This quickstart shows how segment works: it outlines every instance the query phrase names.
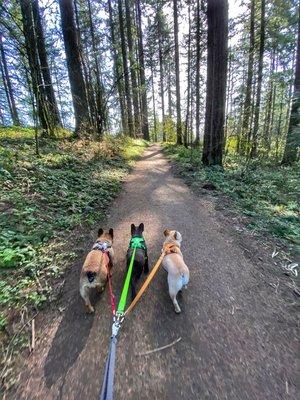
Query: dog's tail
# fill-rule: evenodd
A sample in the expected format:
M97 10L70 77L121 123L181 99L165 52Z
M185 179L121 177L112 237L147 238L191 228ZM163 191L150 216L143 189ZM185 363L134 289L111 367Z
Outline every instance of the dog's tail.
M92 283L94 281L96 273L95 272L87 271L86 274L87 277L89 282Z

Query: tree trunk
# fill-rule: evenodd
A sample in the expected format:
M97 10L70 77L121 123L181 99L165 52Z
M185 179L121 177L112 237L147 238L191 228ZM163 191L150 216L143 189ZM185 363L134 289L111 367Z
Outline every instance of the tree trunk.
M1 57L0 60L2 76L4 86L10 111L13 124L13 125L18 126L20 125L20 122L16 105L10 77L7 64L5 51L3 45L1 32L0 35L0 53Z
M121 46L123 65L123 69L125 86L126 108L126 112L128 120L128 130L130 136L134 136L134 130L132 112L132 107L131 92L128 68L127 53L126 42L124 26L123 13L122 0L118 0L118 6L119 24L120 30Z
M35 27L36 37L36 43L40 62L40 66L43 78L45 93L48 102L49 112L49 116L51 119L51 124L55 127L61 126L60 116L54 91L53 86L45 45L44 35L40 13L39 5L38 0L32 0L32 10Z
M204 141L202 160L204 165L222 165L224 129L226 90L227 67L228 45L228 0L208 0L207 11L208 37L207 35L207 84L206 107Z
M154 79L154 75L153 60L151 56L151 62L150 60L151 66L150 64L151 74L151 81L152 95L153 109L154 127L154 141L156 141L158 140L157 135L157 125L156 120L157 122L156 113L156 107L155 105L156 101L155 96Z
M270 75L268 91L266 103L265 120L263 134L263 145L265 149L269 151L271 147L271 141L270 128L271 116L273 101L273 94L274 78L273 76L275 68L275 50L274 48L271 55L270 68Z
M86 94L79 49L77 38L73 4L72 0L59 0L59 4L61 16L61 21L66 57L73 104L75 117L75 134L78 135L85 132L89 132L91 128L90 120L88 110L88 102Z
M21 11L22 15L23 28L25 39L26 54L27 54L31 77L33 91L36 100L37 112L41 126L43 131L51 134L52 132L51 120L49 118L49 112L41 70L37 51L36 34L34 27L34 24L32 8L32 0L20 0Z
M132 34L132 20L130 7L129 0L125 0L125 13L126 17L127 39L129 52L130 70L133 98L134 122L134 136L140 136L140 119L139 100L138 91L139 93L138 82L136 72L136 64L134 46Z
M254 57L255 35L255 0L251 0L250 23L250 41L249 45L248 66L246 88L246 92L244 104L242 132L240 143L240 150L241 154L245 154L246 150L247 138L249 135L250 128L249 125L251 111L253 79Z
M143 38L142 26L141 11L141 7L140 0L136 0L137 23L138 41L138 47L140 70L141 98L141 121L142 127L141 125L143 137L146 141L150 139L149 132L148 113L147 96L147 87L145 75L144 51Z
M298 156L298 152L300 145L300 81L300 7L299 5L298 28L297 51L295 72L294 89L292 105L289 125L283 157L282 164L289 165L297 161Z
M122 81L123 80L122 71L122 67L120 62L118 53L117 49L117 45L115 36L115 32L113 16L113 11L112 7L111 0L108 0L109 16L109 20L111 40L113 57L115 74L115 81L117 85L118 94L120 107L122 127L124 133L128 135L128 122L125 111L124 97Z
M180 83L180 71L179 54L178 31L178 9L177 0L173 0L173 6L174 26L174 30L175 52L175 60L176 82L176 100L177 122L177 144L180 145L182 144L182 135L181 112L181 106Z
M166 140L165 125L165 114L164 93L164 87L163 60L163 55L162 50L163 44L162 29L162 25L161 16L162 10L160 6L157 11L158 19L158 32L159 52L159 59L160 79L160 88L161 104L162 120L162 124L163 142L167 141Z
M258 68L257 88L256 95L256 101L254 113L254 123L252 135L252 143L251 147L250 156L252 158L257 156L258 139L259 121L260 113L261 95L263 72L263 63L265 43L265 0L261 0L260 36L260 38Z
M105 101L103 91L104 93L103 85L101 81L101 72L98 57L98 52L96 46L95 33L94 29L94 25L92 17L91 4L90 0L87 0L88 6L90 33L92 39L92 43L93 57L95 64L96 86L96 114L97 112L96 119L96 123L98 135L99 139L102 140L105 127L107 124L107 111L105 105Z
M196 88L195 86L196 94L196 132L195 145L199 145L200 137L200 62L201 56L200 39L200 0L197 0L196 17L196 78L195 82Z
M186 102L187 106L186 111L185 125L184 132L184 143L185 147L188 147L188 130L190 105L191 79L191 26L191 3L189 0L188 7L188 22L189 26L188 39L188 50L187 71L187 98Z
M74 6L75 17L76 27L77 41L79 50L80 58L80 62L82 66L82 69L84 81L86 95L87 97L89 113L90 123L94 126L96 126L95 117L96 117L95 113L96 107L93 89L91 82L89 70L87 63L89 66L89 62L86 63L83 48L81 36L82 35L81 30L79 18L78 5L78 0L73 0Z

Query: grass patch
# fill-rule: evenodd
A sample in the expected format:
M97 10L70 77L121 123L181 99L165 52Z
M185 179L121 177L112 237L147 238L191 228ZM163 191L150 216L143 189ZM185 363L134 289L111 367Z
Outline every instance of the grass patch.
M165 153L177 163L178 171L182 177L188 179L194 188L200 188L204 182L211 182L216 186L217 192L225 194L232 199L235 211L246 216L248 228L262 235L267 233L282 240L293 253L299 250L300 224L299 212L300 206L299 202L300 196L300 173L299 164L289 167L272 164L265 160L254 161L246 164L244 159L233 155L227 156L224 165L224 169L217 167L203 167L201 161L201 151L197 149L186 149L181 146L166 144L164 148Z
M64 266L77 255L72 251L65 252L66 234L83 224L91 226L103 219L107 207L120 190L122 181L130 169L131 164L141 154L147 142L121 137L106 136L101 143L90 140L73 140L69 138L52 140L40 139L41 156L37 157L34 152L34 130L27 128L0 128L0 135L0 304L0 328L8 335L7 326L23 309L38 308L52 295L51 278L60 276L64 270Z

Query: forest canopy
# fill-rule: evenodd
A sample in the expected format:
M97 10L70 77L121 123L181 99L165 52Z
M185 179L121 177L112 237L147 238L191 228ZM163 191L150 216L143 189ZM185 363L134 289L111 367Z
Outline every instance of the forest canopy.
M176 142L188 146L197 146L204 141L203 162L207 164L222 164L221 152L226 149L251 158L268 154L289 163L297 159L299 140L298 122L299 60L297 45L299 19L298 0L232 0L228 2L221 0L174 1L128 0L2 0L0 4L0 27L1 72L0 89L0 123L5 126L10 125L35 126L43 136L56 137L62 128L74 130L75 136L96 137L101 140L105 132L126 134L133 137ZM214 147L212 152L218 155L207 154L208 147Z

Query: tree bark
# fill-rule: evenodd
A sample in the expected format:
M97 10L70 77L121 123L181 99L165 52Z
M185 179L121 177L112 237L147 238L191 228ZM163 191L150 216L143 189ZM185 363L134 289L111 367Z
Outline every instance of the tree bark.
M90 33L92 39L92 43L93 57L95 65L96 87L96 91L95 95L96 99L96 125L99 139L102 140L105 127L107 124L107 112L105 104L104 94L104 90L103 85L101 79L101 71L98 58L98 51L96 47L95 31L92 17L91 4L90 0L87 0L88 6Z
M157 11L158 21L158 32L159 54L159 58L160 80L160 88L161 104L162 120L162 124L163 142L167 141L166 140L165 123L165 114L164 93L164 83L163 62L163 54L162 49L163 45L162 28L161 14L162 12L161 6L159 6Z
M189 118L190 106L191 78L191 27L191 3L189 0L188 7L188 22L189 26L188 39L188 50L187 71L187 94L186 105L187 103L186 114L184 132L184 143L185 147L188 147L188 141Z
M294 84L294 89L292 105L289 125L284 152L282 160L282 164L286 165L290 165L297 161L298 157L299 150L300 144L300 6L299 4L298 27L297 52L296 59L295 75Z
M44 132L45 133L53 133L50 119L49 118L49 112L41 70L37 51L36 36L32 8L32 0L20 0L21 11L22 15L23 28L25 40L26 53L29 65L34 96L36 100L37 112L41 126Z
M132 34L132 20L129 0L125 0L125 14L126 18L127 38L129 53L130 71L132 87L133 99L134 121L134 136L140 136L140 117L139 102L139 98L138 91L139 93L138 82L136 72L136 64L134 46Z
M111 40L113 57L115 74L115 80L117 83L117 87L120 107L122 127L124 133L128 135L128 121L126 116L124 100L124 93L122 82L123 78L122 73L122 67L120 62L118 53L117 48L117 44L115 34L114 22L113 15L113 11L112 7L111 0L108 0L109 16L109 20Z
M204 141L202 160L204 165L222 165L224 129L226 90L227 68L228 46L228 0L208 0L207 11L208 37L207 35L207 84L206 107Z
M61 16L61 21L66 57L73 104L75 117L75 135L80 136L83 132L90 132L91 126L88 109L88 102L86 94L79 49L77 38L73 4L72 0L59 0L59 4Z
M20 122L17 109L13 90L9 73L6 58L5 50L3 45L2 36L0 32L0 48L1 60L0 58L1 65L1 69L3 80L5 90L9 107L13 124L13 125L18 126L20 125Z
M40 62L40 66L43 78L45 93L48 103L49 111L51 120L51 124L55 127L61 126L60 116L55 95L49 66L48 59L46 51L44 35L40 13L39 5L38 0L32 0L32 10L35 27L36 37L36 43Z
M119 26L120 30L121 46L123 66L123 70L125 86L126 107L126 111L128 122L128 131L130 136L134 136L134 130L132 112L132 107L131 92L129 76L128 70L127 51L124 25L123 14L122 0L118 0L118 4Z
M200 61L201 57L200 38L200 0L197 0L196 15L196 77L195 81L196 99L196 132L195 145L199 145L200 137Z
M177 0L173 0L173 8L174 26L174 30L175 52L175 60L176 82L176 100L177 122L177 130L176 128L177 136L177 144L180 145L182 144L182 135L181 112L181 105L180 82L180 71L179 54L178 31L178 7Z
M138 39L139 69L140 73L141 95L141 125L143 137L146 141L150 139L149 132L148 113L147 96L147 87L145 73L144 51L143 36L142 26L141 11L141 7L140 0L136 0L137 24Z
M275 68L275 49L272 50L270 65L270 74L266 104L265 119L263 134L263 145L265 149L269 151L271 147L271 139L270 130L271 124L270 126L273 101L273 97L274 89L273 91L274 82L274 78L273 76Z
M248 66L246 88L246 92L244 105L242 131L240 142L240 151L242 155L246 152L247 138L249 135L249 131L250 129L249 124L251 111L252 105L251 107L253 80L254 54L255 38L255 0L251 0L250 23L250 41L249 45Z
M256 96L256 100L254 112L254 122L252 136L252 142L251 146L250 157L252 158L257 156L258 139L259 121L260 113L261 95L263 72L263 63L265 43L265 0L261 0L261 6L260 29L260 40L259 51L258 70L257 87Z

